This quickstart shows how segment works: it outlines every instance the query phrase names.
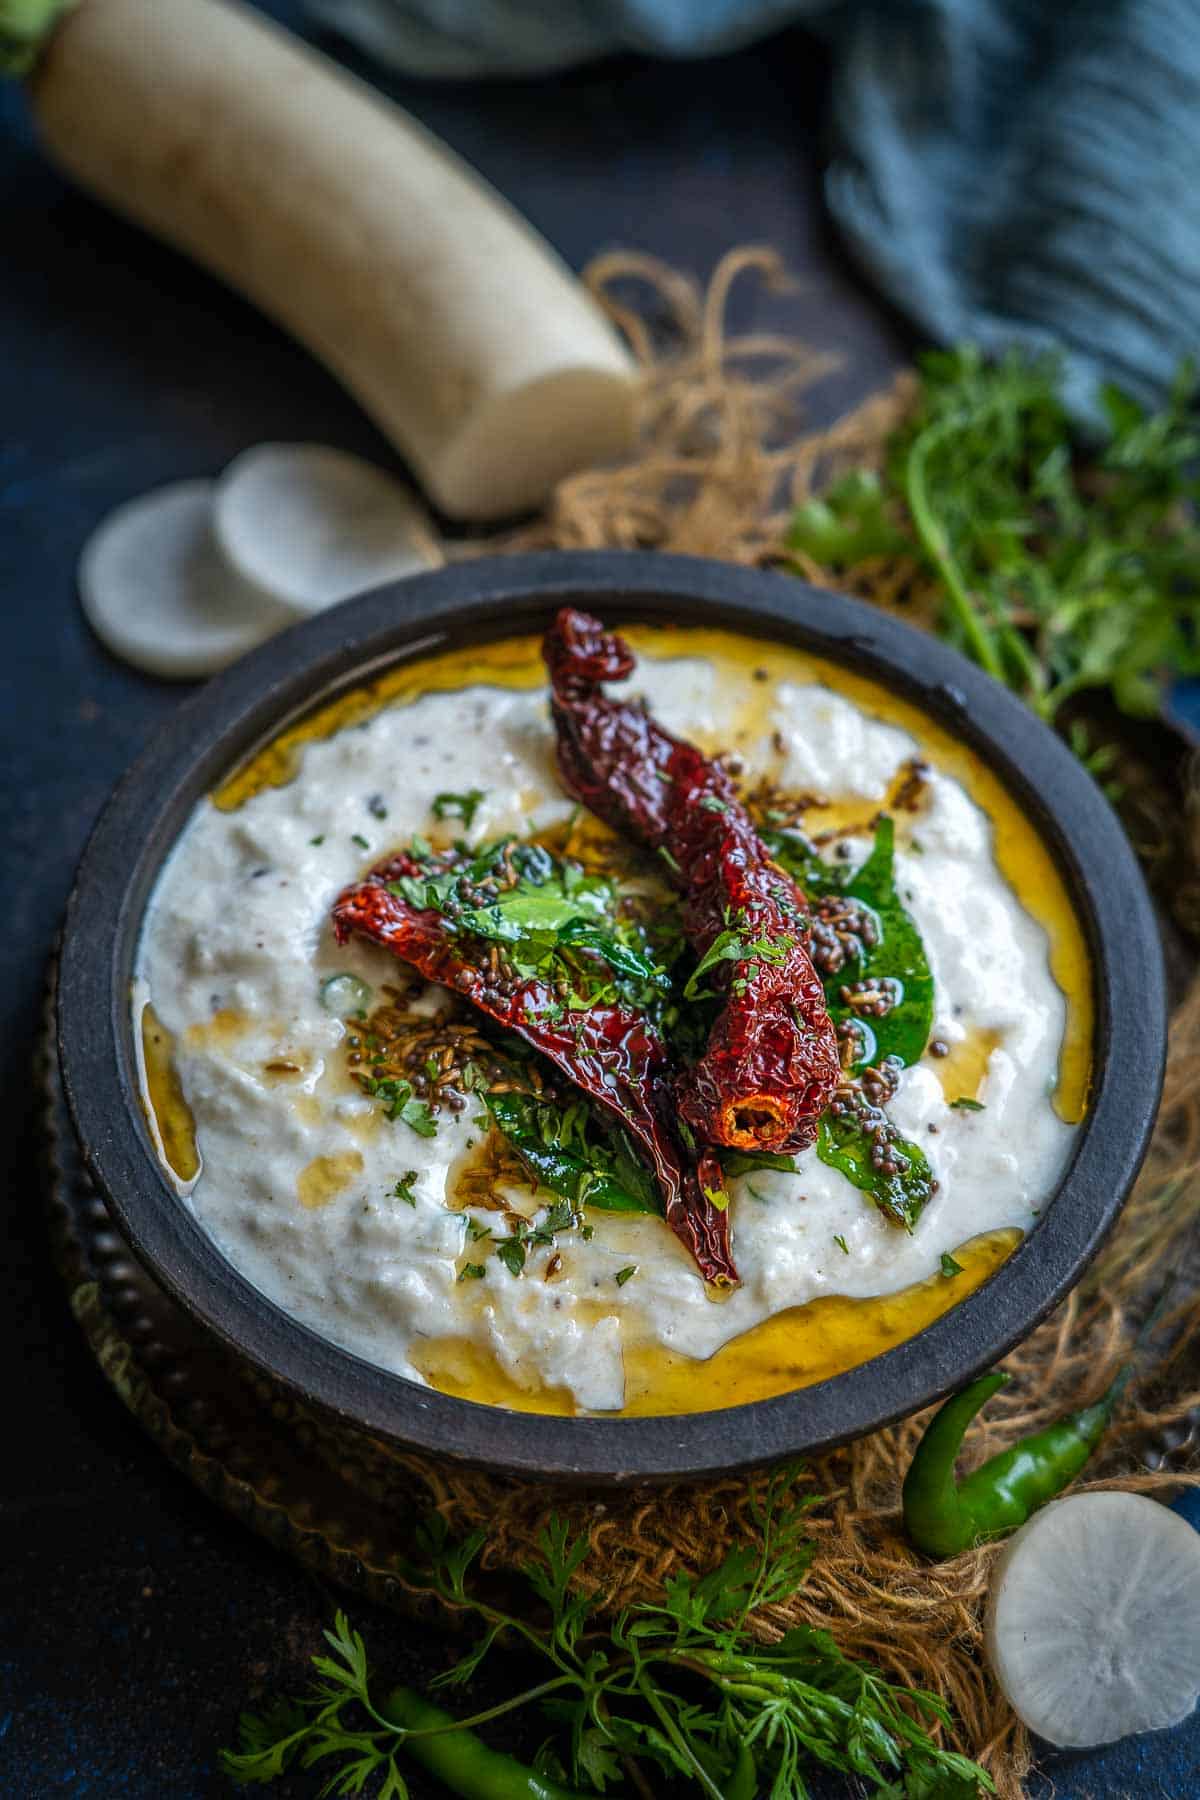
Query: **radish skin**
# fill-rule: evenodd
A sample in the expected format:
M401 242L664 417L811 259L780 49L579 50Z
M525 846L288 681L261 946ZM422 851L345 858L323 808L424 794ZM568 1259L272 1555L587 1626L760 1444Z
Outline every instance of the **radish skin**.
M483 181L407 114L281 30L223 0L83 0L51 34L28 85L47 152L69 175L110 205L194 257L287 328L332 370L407 458L438 505L451 517L489 521L536 506L569 471L624 454L632 444L636 371L600 310L545 242Z

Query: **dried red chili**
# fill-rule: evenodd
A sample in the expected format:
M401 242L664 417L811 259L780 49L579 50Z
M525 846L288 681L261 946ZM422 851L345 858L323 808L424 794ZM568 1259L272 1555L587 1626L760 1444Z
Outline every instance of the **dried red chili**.
M822 985L808 953L808 906L794 881L772 861L723 768L662 728L642 705L608 697L600 684L630 676L636 662L626 643L585 613L563 608L545 639L544 654L551 676L560 773L569 791L614 828L635 837L664 856L672 882L684 896L684 928L714 989L725 999L701 1059L676 1079L679 1112L699 1140L751 1150L794 1151L809 1146L840 1077L837 1041L826 1009Z
M721 1167L713 1155L689 1156L669 1124L674 1105L666 1047L641 1013L604 1001L565 1015L547 981L517 973L492 946L455 933L443 913L414 906L388 885L406 876L427 877L428 864L403 854L378 868L363 882L341 893L331 914L339 943L356 933L386 948L430 980L453 990L545 1055L566 1077L619 1122L645 1155L658 1181L667 1222L692 1253L705 1280L725 1284L735 1283Z

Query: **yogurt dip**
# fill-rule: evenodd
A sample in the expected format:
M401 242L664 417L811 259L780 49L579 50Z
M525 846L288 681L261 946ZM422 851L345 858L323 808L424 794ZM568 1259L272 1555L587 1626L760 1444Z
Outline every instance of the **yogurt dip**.
M938 1188L911 1233L891 1224L843 1174L806 1150L792 1172L759 1168L732 1181L732 1238L741 1285L719 1305L661 1218L585 1209L586 1227L528 1247L522 1268L497 1252L516 1221L539 1222L551 1197L509 1178L501 1211L478 1204L478 1171L490 1152L487 1112L471 1093L438 1110L432 1135L387 1112L353 1077L367 1023L330 1009L330 993L361 998L368 1013L408 986L409 972L382 949L356 940L338 948L327 921L337 893L415 833L437 844L546 832L574 811L557 780L545 688L534 639L418 665L292 732L196 809L159 880L144 922L135 989L152 1130L181 1196L233 1265L273 1301L328 1339L394 1372L462 1395L540 1411L698 1411L793 1388L855 1364L927 1324L985 1278L1033 1225L1063 1173L1084 1102L1091 1031L1086 953L1061 880L1032 826L976 757L921 714L863 680L790 651L712 631L629 631L640 658L633 684L668 730L741 759L740 783L803 797L805 831L852 865L864 860L881 809L896 818L896 886L924 944L935 986L930 1050L901 1076L887 1110L902 1136L923 1149ZM431 987L402 1002L435 1024L450 1001ZM926 765L915 800L902 792L916 757Z

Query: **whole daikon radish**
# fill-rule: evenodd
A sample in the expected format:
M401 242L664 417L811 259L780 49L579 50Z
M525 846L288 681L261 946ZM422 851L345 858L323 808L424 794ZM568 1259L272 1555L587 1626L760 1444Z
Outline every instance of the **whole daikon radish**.
M33 110L49 154L80 184L216 272L294 334L336 374L413 466L437 504L455 518L491 520L538 504L563 474L626 452L632 440L634 366L598 308L553 251L489 186L407 114L278 28L223 0L81 0L49 33L28 78ZM51 15L61 0L38 0Z

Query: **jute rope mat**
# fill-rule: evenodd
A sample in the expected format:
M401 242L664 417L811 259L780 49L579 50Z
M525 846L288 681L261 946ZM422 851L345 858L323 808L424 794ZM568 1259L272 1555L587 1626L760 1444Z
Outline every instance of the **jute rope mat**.
M485 1566L499 1572L526 1562L552 1509L591 1540L583 1575L612 1604L657 1595L672 1571L708 1569L736 1542L755 1538L751 1501L760 1477L599 1496L508 1480L415 1458L394 1458L332 1433L277 1391L251 1394L214 1346L204 1344L128 1258L74 1160L50 1061L44 1070L54 1241L76 1315L110 1383L177 1464L225 1506L310 1565L385 1602L404 1604L408 1594L399 1567L413 1514L435 1506L455 1530L486 1529ZM806 391L829 372L833 362L777 335L730 338L724 328L730 285L746 274L780 285L783 272L770 252L743 249L724 260L707 291L646 258L612 255L593 265L588 279L628 336L644 369L640 447L628 466L576 476L561 485L542 520L475 549L650 547L761 565L792 561L784 540L790 509L843 467L879 464L887 437L913 399L907 376L830 429L805 434L796 426ZM813 1462L798 1478L823 1498L810 1517L818 1552L804 1588L754 1621L764 1640L799 1622L825 1626L846 1650L872 1658L896 1680L935 1690L954 1710L958 1746L990 1770L1002 1800L1018 1800L1031 1762L1028 1738L988 1678L981 1656L981 1624L994 1548L931 1565L910 1550L898 1525L899 1483L924 1419L912 1419ZM970 1442L979 1459L1096 1397L1106 1386L1167 1274L1187 1265L1200 1198L1200 980L1183 998L1172 1021L1166 1087L1146 1167L1119 1227L1079 1290L1005 1362L1013 1377ZM1153 1340L1161 1353L1129 1397L1081 1486L1162 1493L1199 1480L1192 1445L1193 1415L1200 1406L1200 1283L1187 1280ZM895 559L870 561L839 577L806 562L800 572L929 624L935 596L915 567ZM1189 872L1172 883L1176 910L1193 928L1200 917L1193 821L1150 810L1152 848Z

